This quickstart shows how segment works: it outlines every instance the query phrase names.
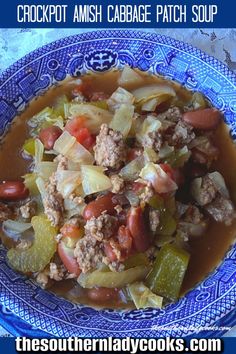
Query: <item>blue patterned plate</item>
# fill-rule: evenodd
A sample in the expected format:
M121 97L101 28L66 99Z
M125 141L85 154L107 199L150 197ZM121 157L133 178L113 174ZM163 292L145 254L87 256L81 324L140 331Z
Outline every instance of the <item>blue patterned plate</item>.
M34 97L42 94L51 86L61 82L68 75L77 76L89 70L101 72L127 64L148 72L161 74L184 85L189 89L198 90L204 93L215 106L224 112L226 121L231 131L232 138L236 139L236 77L227 67L215 59L188 45L164 36L139 32L119 30L120 31L98 31L65 38L36 50L14 64L0 76L0 135L3 133L15 115L23 111ZM215 333L211 327L226 325L231 326L236 323L236 317L232 314L236 301L236 245L230 249L221 265L202 282L176 303L168 306L161 310L153 309L125 311L107 310L98 310L82 305L76 305L39 288L34 282L10 269L5 261L5 250L0 247L0 291L1 317L4 325L15 333L36 336L48 335L61 336L87 336L98 337L117 336L124 337L128 335L136 337L177 336L189 336L204 327L209 327L203 334L207 336L216 333L220 336L225 331L221 328Z

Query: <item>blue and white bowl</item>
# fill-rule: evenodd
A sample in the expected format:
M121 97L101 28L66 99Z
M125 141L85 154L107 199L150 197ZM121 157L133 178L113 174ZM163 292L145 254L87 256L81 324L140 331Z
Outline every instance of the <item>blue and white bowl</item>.
M120 68L126 64L154 74L160 74L183 85L188 89L201 91L216 107L224 112L225 122L229 127L232 138L236 140L236 76L222 63L191 46L167 37L154 34L122 30L114 31L98 31L70 37L59 40L36 50L15 63L0 76L0 136L4 133L14 117L26 109L31 100L65 79L67 75L75 77L88 71L101 72L115 68ZM167 306L161 310L154 309L138 310L98 310L82 305L74 304L43 290L31 280L13 271L7 264L5 260L6 251L0 246L0 318L4 326L15 335L42 336L60 336L105 337L112 336L125 337L129 335L133 337L184 336L196 335L198 331L204 336L221 335L225 332L224 326L230 327L236 323L236 317L233 311L236 303L236 246L232 246L221 264L203 281L176 303Z

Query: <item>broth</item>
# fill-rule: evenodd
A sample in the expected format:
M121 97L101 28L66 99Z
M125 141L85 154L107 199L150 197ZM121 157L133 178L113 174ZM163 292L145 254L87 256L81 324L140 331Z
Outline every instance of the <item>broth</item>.
M71 89L70 85L61 85L51 89L42 96L33 101L25 111L18 117L13 122L8 133L4 138L1 145L0 154L0 180L14 180L19 178L25 174L30 166L32 160L26 160L22 158L21 151L22 146L28 135L27 121L34 115L41 111L45 106L50 106L57 96L65 93L69 96ZM192 288L216 267L223 258L230 245L233 243L236 235L236 219L231 226L227 226L221 223L211 222L209 227L205 235L190 242L191 246L191 258L182 288L182 294ZM220 154L218 161L213 165L224 176L226 183L229 188L231 197L236 205L236 169L230 166L236 166L236 151L235 146L229 136L226 125L222 124L217 129L214 139L215 145L219 148ZM82 78L83 82L89 85L92 84L93 91L102 91L110 95L118 86L117 79L119 74L118 70L98 75L92 74L87 74ZM51 289L54 292L64 297L77 302L88 303L83 291L74 281L68 280L61 282L55 283ZM185 103L192 94L176 83L142 73L145 78L145 84L150 84L156 82L167 82L174 87L178 95ZM126 307L125 303L117 304L109 303L109 307ZM142 85L129 85L128 89L136 88ZM199 255L201 255L201 260L199 263Z

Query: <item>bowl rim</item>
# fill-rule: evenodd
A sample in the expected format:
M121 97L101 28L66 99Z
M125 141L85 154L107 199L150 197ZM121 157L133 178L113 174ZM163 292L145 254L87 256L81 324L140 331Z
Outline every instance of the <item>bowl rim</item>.
M156 44L167 45L165 46L171 47L171 45L166 43L171 41L173 49L178 49L176 50L186 52L191 55L194 50L194 57L202 61L223 76L236 88L236 74L229 69L224 63L189 44L182 41L176 40L168 36L150 32L146 32L138 30L130 30L124 29L120 30L114 29L116 30L106 30L90 31L80 34L67 36L47 44L34 50L18 60L0 73L0 89L5 82L17 74L17 70L12 76L12 71L16 69L21 70L30 63L39 59L44 56L67 47L75 45L77 43L92 41L87 37L92 34L96 34L96 38L92 39L95 41L103 39L126 39L128 38L137 40L138 38L142 40L152 41ZM9 328L8 320L5 318L5 325ZM67 40L67 44L61 46L64 40ZM19 322L26 323L18 317ZM222 318L226 319L227 315L231 313L231 311ZM212 274L213 270L207 277L207 278ZM5 312L0 310L1 313ZM224 330L220 333L223 334ZM236 318L234 322L236 323ZM229 249L227 253L228 255Z

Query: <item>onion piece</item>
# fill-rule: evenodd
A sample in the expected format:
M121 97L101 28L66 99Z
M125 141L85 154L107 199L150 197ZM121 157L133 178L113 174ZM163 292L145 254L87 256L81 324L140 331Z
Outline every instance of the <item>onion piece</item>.
M138 156L138 157L130 162L126 165L120 170L119 174L124 180L129 181L133 181L138 178L140 171L144 166L145 164L144 157L142 156Z
M131 84L137 84L143 82L143 79L141 75L140 75L135 71L127 65L125 65L121 73L121 75L119 79L118 80L118 84L122 86L128 85Z
M56 141L54 145L54 150L61 154L65 156L70 160L76 163L91 164L94 162L94 158L90 152L81 144L77 142L75 138L72 136L66 131L64 131L61 135Z
M218 171L214 171L214 172L208 174L208 177L211 179L219 193L224 197L228 199L230 198L228 189L227 188L223 177Z
M38 165L37 171L39 176L41 176L44 180L48 180L51 175L56 171L57 167L57 162L47 161L41 161Z
M21 234L28 230L32 227L31 223L26 223L9 219L2 222L2 229L4 233L8 236L13 238L14 239L18 239Z
M134 106L130 104L121 104L119 108L117 109L116 110L114 115L111 121L110 126L113 130L121 132L124 137L127 137L131 128L132 122L132 118L134 114Z
M117 89L111 96L107 101L109 108L113 111L118 108L121 104L128 104L132 105L133 104L135 99L133 95L128 91L121 87L118 87Z
M60 194L65 198L69 197L69 195L73 193L77 187L81 184L82 181L81 177L81 173L80 171L76 171L60 170L62 171L57 171L55 176L57 181L57 189Z
M134 90L132 92L135 98L135 101L138 103L142 102L143 103L153 98L158 98L164 95L169 97L173 97L177 96L175 91L171 86L163 84L154 84L152 85L144 86Z
M157 193L167 193L175 191L178 188L177 185L161 167L157 164L155 164L151 162L149 162L141 171L139 175L139 176L145 180L150 182Z
M110 179L104 173L104 168L100 166L86 165L81 165L82 184L83 188L85 194L88 195L106 190L110 189L112 186Z
M142 111L145 111L154 112L157 107L158 106L162 103L170 99L171 96L168 94L163 94L157 97L151 98L147 100L145 100L141 107Z
M146 119L143 122L137 134L136 135L138 142L142 144L150 133L154 133L158 131L161 128L162 124L157 118L151 115L148 115Z

